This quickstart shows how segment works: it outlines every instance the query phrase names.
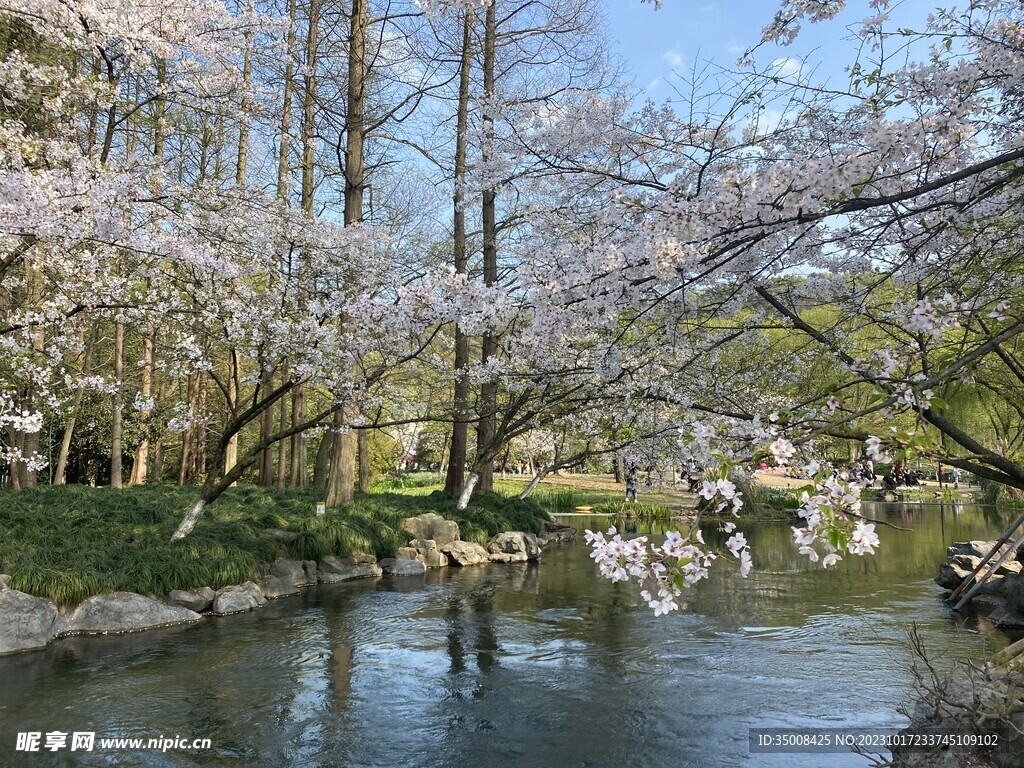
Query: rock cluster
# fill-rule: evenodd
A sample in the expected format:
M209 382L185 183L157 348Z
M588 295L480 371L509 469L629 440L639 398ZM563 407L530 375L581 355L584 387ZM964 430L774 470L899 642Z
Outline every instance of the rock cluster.
M395 576L422 576L428 568L481 565L489 562L512 563L538 560L543 546L573 540L575 530L548 522L540 536L522 532L505 532L493 537L486 546L461 540L458 524L432 512L404 520L402 528L412 536L407 546L399 549L396 557L377 561L373 555L359 554L344 558L329 554L319 561L279 559L268 566L263 566L251 581L215 590L210 587L172 591L164 601L134 593L122 592L92 596L70 610L62 610L49 601L9 588L10 577L0 573L0 655L43 648L55 639L66 635L132 632L199 621L205 615L226 615L256 610L270 599L299 593L303 587L390 575Z
M1024 628L1024 560L1024 547L1005 558L977 591L972 599L973 607L987 611L990 622L1001 628ZM936 583L949 590L955 590L973 571L996 545L995 541L954 542L947 550L947 560L940 568L939 574L935 579ZM1008 544L1002 546L999 551L981 570L982 575L1010 548Z

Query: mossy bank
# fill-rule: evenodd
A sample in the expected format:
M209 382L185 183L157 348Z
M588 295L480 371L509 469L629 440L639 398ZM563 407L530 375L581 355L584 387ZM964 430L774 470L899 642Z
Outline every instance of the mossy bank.
M548 515L537 504L492 494L477 494L467 510L456 514L454 500L440 493L421 495L381 493L358 496L351 507L327 510L322 517L314 513L322 492L312 488L279 494L258 486L228 490L208 511L188 538L171 544L170 537L196 491L174 486L139 486L116 490L65 485L20 491L0 490L0 572L10 576L10 588L69 606L95 595L122 590L161 597L172 591L210 587L217 588L244 583L262 565L281 557L317 561L329 555L347 556L360 551L381 558L390 557L410 539L401 528L403 519L433 511L459 523L462 539L483 544L502 531L539 532Z

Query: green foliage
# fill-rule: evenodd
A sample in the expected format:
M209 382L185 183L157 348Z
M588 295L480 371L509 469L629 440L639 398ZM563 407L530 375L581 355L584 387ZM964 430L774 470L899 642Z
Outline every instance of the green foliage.
M197 491L170 486L136 486L118 490L73 486L43 486L18 492L0 489L0 572L11 574L11 587L70 606L93 594L122 590L162 596L172 590L238 584L252 578L262 565L281 557L319 560L330 553L346 556L359 551L386 558L410 539L401 528L404 518L434 511L458 522L464 539L483 543L497 533L511 529L537 533L546 514L537 504L495 494L478 494L466 511L454 515L454 500L437 491L427 496L384 493L358 496L353 507L328 510L326 515L316 518L314 510L321 491L304 489L281 494L259 487L232 488L213 504L188 538L172 545L169 538Z
M604 503L594 506L593 510L594 514L620 516L634 516L641 518L667 519L688 515L686 510L674 510L663 505L618 501Z

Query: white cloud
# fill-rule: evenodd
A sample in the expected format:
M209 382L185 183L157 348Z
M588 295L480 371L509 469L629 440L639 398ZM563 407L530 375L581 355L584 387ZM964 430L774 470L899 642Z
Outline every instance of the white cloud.
M774 72L775 76L788 79L799 76L802 70L802 63L799 59L790 57L773 59L771 66Z
M655 78L646 85L645 92L651 92L660 86L661 82L661 78Z
M663 53L662 57L670 66L675 67L682 65L684 59L677 46Z

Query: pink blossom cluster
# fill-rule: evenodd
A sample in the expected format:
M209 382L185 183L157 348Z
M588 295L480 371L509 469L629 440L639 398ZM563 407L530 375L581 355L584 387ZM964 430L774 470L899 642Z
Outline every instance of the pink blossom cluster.
M842 551L858 555L873 554L879 542L874 523L865 522L859 515L861 505L860 494L862 487L857 481L846 481L836 476L818 476L815 480L816 492L813 496L804 491L798 515L806 521L804 527L792 527L794 540L801 554L806 555L813 562L819 561L819 549L824 550L824 557L820 558L823 565L826 569L842 559Z
M660 616L679 609L678 599L684 589L708 577L708 568L717 556L712 552L706 552L678 532L668 532L663 546L649 545L646 535L626 540L612 526L606 534L586 530L585 539L592 548L591 556L597 564L601 575L615 582L627 582L635 578L643 588L640 593L645 602ZM697 529L691 537L700 544L705 544Z

